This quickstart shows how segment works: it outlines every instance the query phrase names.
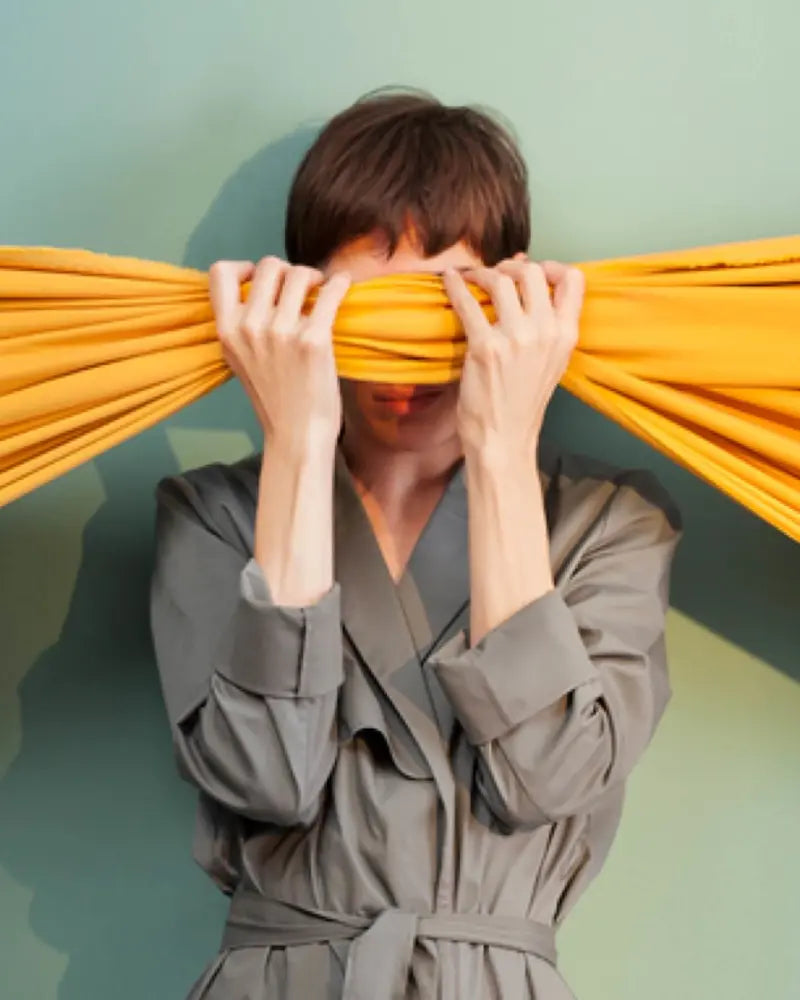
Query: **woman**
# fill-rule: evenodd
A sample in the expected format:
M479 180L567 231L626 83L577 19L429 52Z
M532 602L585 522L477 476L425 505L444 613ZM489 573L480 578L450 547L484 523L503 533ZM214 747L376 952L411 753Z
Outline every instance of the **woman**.
M566 998L571 995L556 968L554 930L600 867L617 827L625 780L656 728L669 696L663 637L669 567L678 532L678 515L652 477L546 452L538 446L544 411L576 342L583 289L577 269L528 261L529 211L525 165L507 131L479 111L444 107L425 95L395 94L364 99L329 122L301 165L290 194L286 233L288 260L217 263L211 271L212 300L225 355L250 396L264 432L264 453L230 466L215 464L159 484L158 557L153 586L153 627L162 681L181 772L201 790L195 856L232 900L222 948L189 995L206 1000L341 998L345 1000ZM337 380L330 334L336 311L351 282L396 272L438 272L467 333L468 351L460 381L434 387ZM467 278L492 295L498 323L490 324L466 287ZM300 308L314 286L320 293L310 316ZM240 283L253 280L246 304L240 304Z

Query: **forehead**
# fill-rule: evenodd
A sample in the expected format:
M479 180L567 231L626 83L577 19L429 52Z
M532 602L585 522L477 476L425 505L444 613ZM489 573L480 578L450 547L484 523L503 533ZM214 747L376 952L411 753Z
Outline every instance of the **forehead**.
M393 255L387 256L386 240L380 233L372 233L358 238L348 243L333 254L324 270L328 274L347 270L355 282L392 273L411 272L439 272L449 267L459 268L477 266L482 262L462 241L432 257L425 257L420 251L411 234L403 234Z

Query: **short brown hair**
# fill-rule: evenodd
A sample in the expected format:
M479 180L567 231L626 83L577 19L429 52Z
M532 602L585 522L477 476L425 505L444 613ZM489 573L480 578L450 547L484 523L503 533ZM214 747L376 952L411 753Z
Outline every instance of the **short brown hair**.
M413 234L423 256L432 257L462 240L489 266L528 248L530 237L530 211L527 168L510 129L489 112L469 106L446 106L426 92L403 90L368 94L330 120L306 154L295 175L288 200L285 231L286 252L289 262L320 268L334 252L351 241L374 231L385 236L387 255L393 254L403 234Z

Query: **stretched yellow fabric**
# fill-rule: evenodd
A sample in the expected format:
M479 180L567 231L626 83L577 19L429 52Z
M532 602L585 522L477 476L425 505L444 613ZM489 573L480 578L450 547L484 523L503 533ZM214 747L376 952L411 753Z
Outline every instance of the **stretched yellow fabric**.
M562 383L571 392L731 496L793 538L800 539L800 236L582 264L588 286L579 346ZM170 265L70 250L0 247L0 504L8 502L175 412L230 377L214 331L206 274ZM437 275L389 276L353 285L339 311L333 337L338 369L342 377L393 382L437 382L458 379L465 349L463 332ZM490 316L493 311L483 291L472 290Z

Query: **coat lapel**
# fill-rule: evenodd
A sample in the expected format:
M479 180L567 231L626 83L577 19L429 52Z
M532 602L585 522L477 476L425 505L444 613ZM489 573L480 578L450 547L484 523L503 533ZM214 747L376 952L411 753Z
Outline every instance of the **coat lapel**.
M450 635L469 601L468 508L463 462L454 472L438 504L424 528L396 589L421 660L425 661L442 639Z
M442 753L438 731L431 717L427 692L420 673L418 656L391 577L341 450L337 446L335 474L334 515L334 572L341 589L341 611L343 628L360 658L396 711L387 715L387 724L392 726L398 739L407 744L412 755L419 756L430 766ZM396 732L401 721L405 731Z
M466 488L463 463L458 465L417 541L403 575L397 584L392 580L342 452L337 447L335 473L335 560L337 581L357 584L358 602L351 591L343 596L347 609L345 624L363 654L365 645L380 651L385 645L385 634L376 633L375 615L385 623L399 627L406 640L412 640L418 660L424 660L452 627L469 602L468 519ZM369 608L372 616L365 619L364 608ZM385 600L388 604L387 612L381 615Z
M394 584L340 447L336 449L334 488L334 570L340 586L343 628L360 657L408 730L400 738L411 739L431 768L441 761L451 735L453 712L434 674L424 667L429 656L438 646L468 624L470 584L468 541L468 496L463 462L456 468L438 504L424 528L399 583ZM550 476L541 473L542 488L547 499ZM548 522L553 514L548 503Z
M448 745L452 736L455 716L452 706L427 660L435 649L467 624L470 592L467 495L463 463L454 472L438 504L424 528L397 587L397 594L419 657L419 671L427 690L431 710L443 742Z

